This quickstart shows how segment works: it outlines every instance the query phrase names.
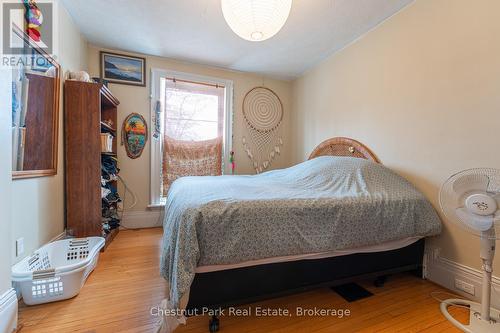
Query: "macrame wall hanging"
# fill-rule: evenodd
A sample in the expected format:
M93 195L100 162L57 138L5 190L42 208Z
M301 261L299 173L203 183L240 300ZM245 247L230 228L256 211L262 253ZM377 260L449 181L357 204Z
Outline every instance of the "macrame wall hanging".
M255 169L256 173L261 173L269 168L273 160L280 154L283 143L281 132L281 126L284 112L282 103L278 96L270 89L263 87L256 87L249 91L246 95L243 102L243 113L247 129L247 135L242 138L243 146Z

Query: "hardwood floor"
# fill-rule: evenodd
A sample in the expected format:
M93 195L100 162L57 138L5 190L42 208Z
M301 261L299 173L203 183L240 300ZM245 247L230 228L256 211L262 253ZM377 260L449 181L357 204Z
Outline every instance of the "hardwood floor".
M70 300L31 307L20 304L20 333L38 332L115 332L154 332L155 323L157 319L150 314L151 308L159 304L165 296L165 282L159 275L159 262L161 235L161 229L147 229L138 231L121 231L105 252L101 254L99 265L89 278L78 296ZM384 288L374 288L370 280L359 283L375 295L357 302L349 303L329 289L321 289L250 305L254 311L251 317L222 316L220 333L233 332L271 332L275 333L288 332L315 332L319 333L340 332L460 332L446 321L439 311L439 303L430 296L430 292L447 291L430 282L421 280L411 275L402 274L390 277ZM329 316L319 317L299 317L294 314L296 307L328 309L348 309L351 314L342 318ZM177 329L175 333L188 332L208 332L208 316L189 317L186 325ZM274 309L287 308L293 313L292 317L255 317L255 306ZM468 316L465 309L455 309L456 317L464 320ZM441 299L448 295L439 295Z

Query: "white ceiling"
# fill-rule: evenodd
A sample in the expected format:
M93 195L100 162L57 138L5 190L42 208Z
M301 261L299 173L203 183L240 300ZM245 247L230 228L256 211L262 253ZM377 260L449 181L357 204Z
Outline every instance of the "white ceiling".
M292 79L298 76L318 62L347 45L369 30L413 1L414 0L294 0L290 17L282 30L271 39L261 42L251 42L241 39L231 31L224 20L219 0L62 0L73 19L90 43L109 48L165 57L242 71L253 72L285 79Z

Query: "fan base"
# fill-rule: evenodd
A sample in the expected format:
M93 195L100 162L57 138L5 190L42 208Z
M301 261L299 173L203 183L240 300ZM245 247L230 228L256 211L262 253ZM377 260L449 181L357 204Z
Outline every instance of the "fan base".
M490 310L491 319L489 322L482 320L480 315L481 305L477 303L466 300L458 299L449 299L442 302L440 307L443 314L453 325L465 332L470 333L496 333L500 332L500 311L492 308ZM469 325L466 325L459 322L449 314L448 307L453 305L462 306L466 306L470 308L470 318Z

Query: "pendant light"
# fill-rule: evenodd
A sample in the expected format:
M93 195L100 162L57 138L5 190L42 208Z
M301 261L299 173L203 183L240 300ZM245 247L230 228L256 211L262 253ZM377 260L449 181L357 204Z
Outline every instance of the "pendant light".
M272 37L280 31L286 22L289 16L291 10L292 0L221 0L222 9L224 17L229 26L237 35L246 40L253 41L263 41Z

